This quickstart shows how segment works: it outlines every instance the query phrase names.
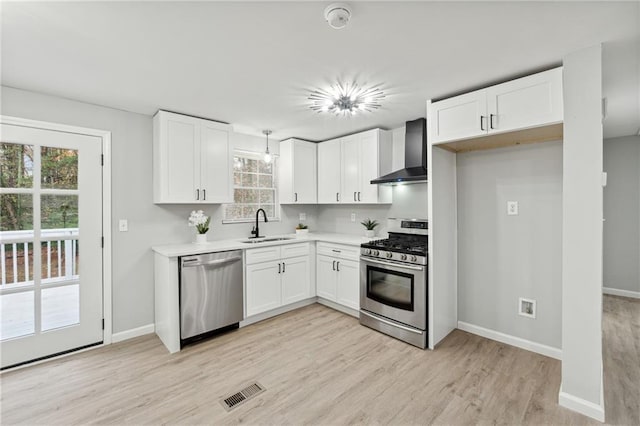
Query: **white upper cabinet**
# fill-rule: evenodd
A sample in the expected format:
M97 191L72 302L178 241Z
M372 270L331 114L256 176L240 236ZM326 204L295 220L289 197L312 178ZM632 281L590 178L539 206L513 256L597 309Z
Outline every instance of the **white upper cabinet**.
M391 172L392 141L390 132L375 129L318 144L318 203L325 204L355 204L364 203L371 204L391 202L391 187L370 184L370 181L380 176Z
M341 184L342 180L341 157L341 139L335 139L324 142L318 144L318 186L318 203L323 204L339 203L341 199Z
M232 151L229 139L231 126L211 121L164 111L159 111L154 117L153 161L154 203L161 204L169 204L224 203L233 201L232 180Z
M432 144L442 143L557 124L563 121L562 83L562 67L543 72L433 103L430 108L431 132Z
M280 143L279 187L280 204L313 204L317 203L317 174L316 170L317 164L317 144L296 139L288 139Z

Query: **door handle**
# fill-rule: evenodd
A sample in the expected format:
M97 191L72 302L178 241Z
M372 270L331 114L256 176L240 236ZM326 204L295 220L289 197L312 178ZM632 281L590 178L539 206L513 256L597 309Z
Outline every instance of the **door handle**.
M208 266L221 265L238 261L243 259L240 257L233 257L231 258L221 259L204 262L200 262L192 263L195 259L190 260L188 259L183 261L182 267Z
M336 263L336 271L338 271L339 273L340 269L339 271L339 266L340 262L338 260Z
M495 116L498 116L495 114L490 114L490 129L495 129L494 127L493 120Z
M198 189L196 189L196 200L199 200L200 190Z
M282 266L282 273L285 273L285 267L286 265L283 261Z
M481 131L485 131L484 126L484 122L485 116L482 116L481 114L480 119L480 123Z
M203 189L203 200L206 200L206 189Z
M336 261L334 260L333 259L332 270L336 271L334 270L336 270L335 267Z
M360 202L361 201L360 196L361 192L356 193L358 194L358 201Z
M296 191L294 194L295 200L293 201L297 202L298 200L298 196Z
M339 192L337 192L336 195L336 202L337 202L341 201L339 199Z
M281 265L282 267L281 263L278 263L278 274L281 274Z
M353 195L354 193L354 202L357 201L356 194L358 193L354 192Z

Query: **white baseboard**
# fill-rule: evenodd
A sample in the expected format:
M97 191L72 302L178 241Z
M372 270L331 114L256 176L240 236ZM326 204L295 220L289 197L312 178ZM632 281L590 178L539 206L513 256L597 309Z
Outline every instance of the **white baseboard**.
M251 324L262 321L269 318L294 310L316 303L316 299L314 296L313 298L307 299L297 302L278 308L265 312L248 317L240 322L239 326L244 327Z
M617 289L608 287L603 287L603 293L605 294L618 296L625 297L640 299L640 292L638 292L626 290Z
M603 390L601 386L601 401L600 405L583 399L567 393L562 390L562 383L561 386L558 399L559 405L566 408L592 418L601 422L605 422L605 415L603 397Z
M112 334L112 343L115 343L130 339L148 334L155 333L155 328L154 324L149 324L144 326L143 326L121 332L116 333Z
M487 338L537 353L546 356L560 360L562 359L562 349L551 347L546 345L520 338L493 330L482 327L464 322L458 320L458 329Z
M335 302L325 299L318 297L318 303L336 310L354 317L359 319L359 311L339 304Z

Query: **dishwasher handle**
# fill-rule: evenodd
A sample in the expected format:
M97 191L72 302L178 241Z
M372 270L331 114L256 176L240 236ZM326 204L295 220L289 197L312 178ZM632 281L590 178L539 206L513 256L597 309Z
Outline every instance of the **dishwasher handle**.
M222 265L230 263L237 261L242 260L241 256L236 257L228 258L203 262L188 262L190 263L183 262L182 267L208 266L213 266Z

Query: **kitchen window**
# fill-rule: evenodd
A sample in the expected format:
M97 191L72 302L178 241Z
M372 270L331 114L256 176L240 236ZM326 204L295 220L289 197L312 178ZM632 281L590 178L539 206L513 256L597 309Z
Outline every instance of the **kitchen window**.
M279 205L277 201L277 157L269 163L263 162L263 153L236 152L233 160L234 192L234 203L224 205L224 223L243 222L251 222L255 221L256 210L260 208L264 209L269 220L279 220Z

